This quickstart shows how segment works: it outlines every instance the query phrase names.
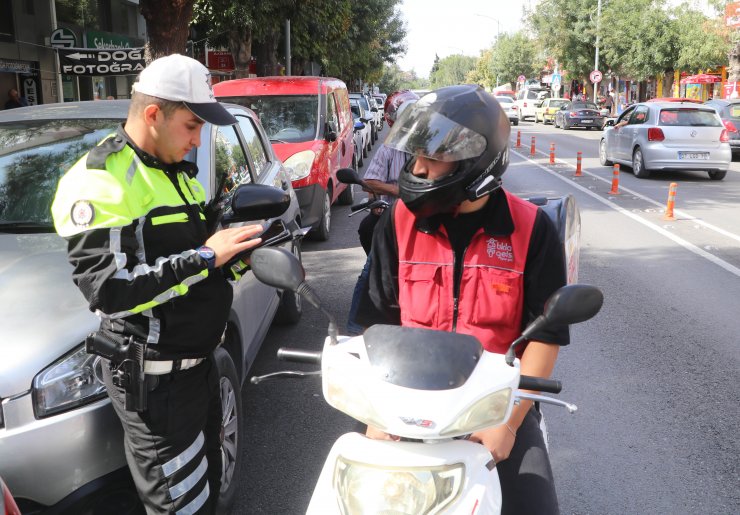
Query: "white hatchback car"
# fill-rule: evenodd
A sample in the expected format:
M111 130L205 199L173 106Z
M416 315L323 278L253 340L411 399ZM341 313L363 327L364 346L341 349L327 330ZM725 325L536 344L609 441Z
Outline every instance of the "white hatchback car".
M608 166L618 163L630 166L636 178L648 178L653 171L695 170L708 172L709 179L720 180L725 177L731 161L731 152L728 132L719 116L712 107L692 103L676 102L647 102L634 105L621 114L616 121L607 120L599 150L601 165Z
M518 108L516 104L513 99L509 96L497 96L495 97L503 109L509 120L513 125L518 125L519 121L518 112Z

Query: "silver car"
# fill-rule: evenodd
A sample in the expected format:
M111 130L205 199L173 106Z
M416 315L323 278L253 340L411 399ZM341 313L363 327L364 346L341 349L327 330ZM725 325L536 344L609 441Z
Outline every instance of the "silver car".
M656 171L694 170L707 171L710 179L719 181L725 177L731 161L728 132L714 108L693 103L675 102L647 102L631 106L614 121L608 119L600 144L599 152L601 165L608 166L618 163L630 166L636 178L646 178Z
M135 506L138 502L124 458L122 429L100 381L98 357L86 354L82 341L100 323L71 279L72 269L66 257L67 243L54 232L50 210L57 182L68 168L126 118L129 101L103 101L43 105L0 112L0 327L0 473L24 512L115 513L115 506ZM234 285L234 299L224 342L215 353L221 376L224 469L220 500L223 507L229 504L236 492L241 464L241 387L274 316L286 322L296 322L302 313L298 296L280 292L257 281L251 271ZM254 112L239 106L226 106L240 123L232 127L202 126L202 146L187 156L199 166L198 178L211 198L217 189L228 193L239 185L252 182L280 187L290 194L290 206L280 218L287 227L297 228L299 209L288 172L276 157ZM287 244L300 257L300 239Z
M500 105L503 109L509 120L513 125L519 125L518 106L510 96L501 96L494 96Z

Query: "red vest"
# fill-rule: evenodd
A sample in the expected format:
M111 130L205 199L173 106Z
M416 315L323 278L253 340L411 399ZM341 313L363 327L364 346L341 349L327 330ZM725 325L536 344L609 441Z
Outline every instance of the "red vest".
M524 293L523 275L531 236L537 211L536 206L511 194L506 194L515 229L511 236L491 237L481 228L474 235L465 253L459 297L457 303L457 318L456 331L477 337L487 351L505 353L508 347L521 333ZM443 225L431 235L415 229L415 218L402 201L397 201L394 208L394 223L399 255L399 301L402 325L452 331L455 307L454 290L454 253Z

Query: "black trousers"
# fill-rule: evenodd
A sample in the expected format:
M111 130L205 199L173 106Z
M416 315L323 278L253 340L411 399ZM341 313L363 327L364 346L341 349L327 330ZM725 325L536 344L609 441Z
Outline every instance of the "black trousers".
M103 366L103 378L113 406L123 426L126 458L140 497L148 514L206 514L215 513L221 482L221 452L220 435L222 419L218 371L215 362L210 358L192 368L156 376L146 376L151 389L148 393L148 409L144 412L131 412L124 409L125 392L113 385L106 359Z
M516 441L509 457L496 465L502 489L502 515L540 515L559 514L559 509L552 471L547 450L539 423L541 415L533 406L527 414L517 432Z

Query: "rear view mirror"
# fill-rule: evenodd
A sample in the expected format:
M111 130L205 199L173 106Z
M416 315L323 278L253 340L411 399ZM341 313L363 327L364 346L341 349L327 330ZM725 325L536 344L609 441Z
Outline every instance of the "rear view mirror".
M325 131L325 136L324 136L326 140L332 142L337 139L337 130L336 126L334 122L326 122Z
M362 130L365 128L365 123L361 122L363 121L359 121L354 124L354 129L355 131Z
M615 124L615 120L613 119L608 119L605 123L605 127L613 127Z
M280 216L287 210L290 204L290 196L288 192L276 187L258 184L245 184L236 188L221 219L221 224L225 225L234 223L266 219Z

